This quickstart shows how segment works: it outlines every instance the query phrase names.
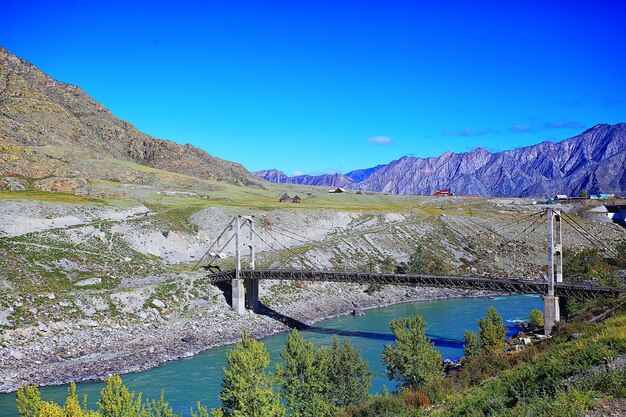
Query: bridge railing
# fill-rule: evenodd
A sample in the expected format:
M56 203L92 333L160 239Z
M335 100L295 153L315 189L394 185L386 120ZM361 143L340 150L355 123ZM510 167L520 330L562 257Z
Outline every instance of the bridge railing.
M240 277L246 279L307 281L316 282L338 282L366 284L418 286L441 287L523 294L537 294L542 295L547 293L547 282L542 280L529 280L463 276L441 276L414 274L375 273L352 271L321 271L290 269L263 269L249 270L240 270ZM624 292L625 288L606 287L589 284L556 283L555 293L560 296L589 299L617 297ZM214 283L228 281L234 278L235 270L208 275L210 282Z

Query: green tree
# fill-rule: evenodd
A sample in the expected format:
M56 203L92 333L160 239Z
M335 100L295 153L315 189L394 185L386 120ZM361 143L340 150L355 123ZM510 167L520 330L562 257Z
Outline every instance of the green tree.
M620 282L616 272L604 258L598 249L594 248L586 248L577 252L570 250L565 250L563 254L563 262L564 260L563 271L564 279L568 281L580 282L581 281L595 280L601 284L619 286Z
M357 406L348 408L338 415L338 417L408 417L418 415L408 408L399 396L395 395L376 395L370 400Z
M529 319L529 325L531 329L536 330L543 329L544 325L544 319L543 314L540 310L536 309L534 309L530 312Z
M485 318L478 320L480 345L481 351L485 353L498 353L504 351L505 346L506 328L503 323L502 317L497 312L493 306L490 306L487 311Z
M428 252L424 246L419 245L410 257L409 263L408 264L410 273L417 274L444 274L448 272L448 267L442 258L432 252Z
M76 392L76 386L73 382L68 389L68 393L65 403L63 407L54 402L45 402L41 400L40 393L37 387L31 386L18 389L16 401L18 412L21 417L103 417L99 412L87 410L87 399L85 398L82 407L79 401Z
M584 198L589 198L589 194L587 190L581 190L579 194L579 197Z
M169 403L165 401L164 397L164 393L162 390L160 396L158 400L147 400L144 408L143 408L141 416L144 417L180 417L181 415L174 412Z
M396 338L395 346L385 345L382 355L382 361L386 364L388 379L396 379L404 386L413 387L424 384L439 378L443 376L443 368L441 355L434 345L425 335L426 321L419 315L415 317L393 320L390 327Z
M425 273L426 267L426 257L425 252L423 246L419 245L410 257L408 265L409 267L409 271L414 274L421 274Z
M112 376L106 379L106 385L101 391L99 400L97 404L102 411L103 417L140 417L142 412L141 399L141 393L135 398L135 392L130 392L124 385L120 376Z
M478 333L470 331L464 331L464 353L466 357L474 357L482 355L482 350L480 344L480 339Z
M379 265L382 273L391 273L394 271L395 267L395 262L393 258L388 255L379 261Z
M339 407L344 407L353 404L357 404L363 401L369 397L369 389L371 388L373 375L369 368L368 364L363 358L358 348L345 339L340 344L339 339L335 336L330 347L322 350L325 358L322 362L326 364L327 380L327 389L326 394L327 402Z
M192 408L190 412L191 416L192 417L209 417L209 412L207 407L201 405L198 401L197 406L197 412ZM220 411L221 413L221 408Z
M18 412L21 417L39 417L40 411L42 407L42 401L40 396L40 392L36 386L27 386L25 387L19 387L16 394L16 403Z
M78 399L76 392L76 387L75 383L71 383L69 388L67 397L63 409L64 417L101 417L102 415L95 411L91 411L87 409L87 399L85 395L83 406L82 407Z
M276 377L279 382L283 396L287 401L291 417L314 417L333 416L336 411L332 405L326 402L324 395L328 387L327 366L327 355L323 354L321 350L314 347L313 343L307 341L295 330L288 335L284 350L281 354L285 365L277 365Z
M285 415L285 409L280 402L280 396L273 389L272 378L267 371L270 361L270 356L263 343L251 339L245 330L242 336L242 342L237 344L236 348L228 353L227 357L229 368L224 370L225 376L222 382L222 388L219 397L222 402L222 407L213 411L212 416L253 417L280 417Z

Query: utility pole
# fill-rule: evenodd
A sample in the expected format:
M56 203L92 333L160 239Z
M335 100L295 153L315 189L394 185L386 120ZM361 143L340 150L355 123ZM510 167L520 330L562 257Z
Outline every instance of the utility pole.
M550 334L554 326L560 319L559 298L556 294L555 289L555 283L563 282L562 251L561 211L559 209L547 208L547 230L548 252L548 293L544 297L544 330L546 335Z

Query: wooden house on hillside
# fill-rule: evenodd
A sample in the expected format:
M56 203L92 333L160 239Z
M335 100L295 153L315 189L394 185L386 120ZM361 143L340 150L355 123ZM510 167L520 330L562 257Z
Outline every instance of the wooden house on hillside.
M338 188L331 189L327 192L332 193L344 193L345 191L345 189L341 188L338 187Z
M288 202L293 202L293 199L286 193L280 197L279 202L283 203Z
M292 202L295 203L301 203L302 199L297 195L293 197Z

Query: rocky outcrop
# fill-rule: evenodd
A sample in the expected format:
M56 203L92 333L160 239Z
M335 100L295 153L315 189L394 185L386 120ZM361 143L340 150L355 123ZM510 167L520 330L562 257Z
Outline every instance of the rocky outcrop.
M27 181L23 179L11 177L2 177L0 180L0 191L22 191L28 189L29 186Z
M199 178L251 186L261 186L258 180L240 165L213 157L204 151L188 144L182 145L169 141L154 138L141 132L129 123L117 118L101 104L96 101L79 87L56 81L28 62L17 57L4 48L0 47L0 138L7 143L0 146L9 149L9 145L20 145L35 153L46 153L52 148L66 151L67 155L56 155L52 158L39 158L21 159L14 155L10 158L0 158L0 170L21 175L37 170L30 166L61 165L61 169L51 168L45 171L57 171L52 175L65 177L80 164L71 158L72 152L78 153L83 160L87 158L105 163L106 158L129 161L155 168ZM94 173L86 169L77 176L94 177Z

